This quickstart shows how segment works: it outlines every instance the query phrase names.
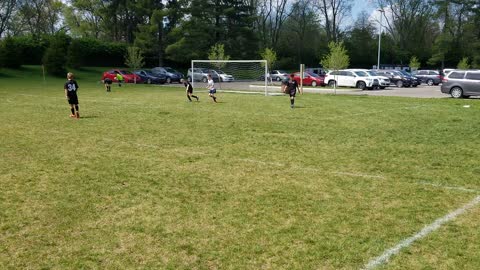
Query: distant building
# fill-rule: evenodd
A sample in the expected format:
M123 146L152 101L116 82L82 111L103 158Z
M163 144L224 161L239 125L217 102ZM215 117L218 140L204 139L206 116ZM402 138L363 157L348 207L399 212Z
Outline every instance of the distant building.
M380 69L385 69L390 70L394 69L395 70L401 70L410 71L411 69L408 65L394 64L380 64ZM377 65L373 65L372 69L377 69Z

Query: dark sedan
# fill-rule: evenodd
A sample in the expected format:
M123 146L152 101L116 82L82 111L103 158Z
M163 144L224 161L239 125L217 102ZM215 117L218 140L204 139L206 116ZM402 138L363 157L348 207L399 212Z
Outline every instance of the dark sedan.
M150 84L163 84L166 82L167 78L165 75L161 74L155 74L153 73L149 70L138 70L133 73L141 77L144 82Z

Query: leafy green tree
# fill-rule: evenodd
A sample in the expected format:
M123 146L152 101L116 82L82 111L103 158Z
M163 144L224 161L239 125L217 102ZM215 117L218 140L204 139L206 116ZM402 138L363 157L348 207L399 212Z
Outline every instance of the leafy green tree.
M127 48L127 53L125 57L125 64L129 67L134 70L138 69L144 66L144 59L141 52L140 48L132 46ZM136 77L134 77L134 83L136 83Z
M326 35L322 33L320 23L315 9L310 0L300 0L293 3L288 17L285 22L279 37L278 44L276 51L280 56L287 56L292 59L291 62L296 64L301 63L311 66L319 64L318 63L319 48L321 48L323 44L327 44L326 39ZM326 45L324 49L326 52Z
M230 56L225 54L224 44L218 43L214 45L210 48L210 49L208 57L209 60L229 60L230 58Z
M148 23L138 26L138 32L136 32L134 45L139 48L149 57L157 61L148 61L152 63L155 62L159 66L163 66L165 45L164 44L165 39L164 36L164 29L163 18L165 14L161 9L155 9L150 16Z
M261 54L262 59L267 61L267 67L270 72L273 68L277 60L277 55L275 51L273 49L269 48L265 48L263 52Z
M371 67L376 64L377 58L378 42L377 40L376 29L368 19L368 15L365 11L359 14L359 19L355 22L354 26L351 30L346 33L345 41L345 46L350 53L351 66L359 68Z
M413 70L418 70L416 69L420 68L421 64L416 56L412 56L410 60L409 67Z
M350 65L349 64L350 59L349 58L348 53L343 44L343 42L330 42L329 45L330 52L321 61L321 65L325 68L329 70L332 70L337 71L337 70L346 68ZM334 85L335 92L336 94L336 82Z
M176 28L171 31L168 35L168 39L174 41L165 48L168 59L186 63L192 59L203 59L207 58L210 47L217 43L224 44L225 50L229 52L232 58L243 59L253 58L258 49L258 39L253 28L254 16L252 1L230 0L192 0L182 6L185 11L185 15Z
M18 10L15 15L15 16L19 18L19 22L22 32L30 34L35 37L39 37L44 34L48 34L52 35L62 31L63 27L62 12L64 5L62 1L58 0L30 0L28 1L17 1L17 6Z
M471 66L470 66L468 57L465 57L461 59L457 66L458 69L470 69Z
M431 54L433 41L440 31L438 25L434 20L435 8L429 1L423 0L377 0L379 6L390 12L382 18L388 34L394 43L394 54L396 59L395 63L407 63L412 55L416 55L420 60L427 60Z
M328 46L330 51L329 54L324 57L320 62L323 67L330 70L337 70L346 68L349 66L350 60L348 53L344 46L343 42L330 42Z

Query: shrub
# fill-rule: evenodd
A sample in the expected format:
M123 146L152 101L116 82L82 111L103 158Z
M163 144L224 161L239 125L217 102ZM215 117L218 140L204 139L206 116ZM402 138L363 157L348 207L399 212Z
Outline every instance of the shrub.
M21 53L21 48L18 47L15 39L11 37L8 37L2 41L0 45L0 66L6 67L9 68L20 68L22 64Z
M64 34L58 34L53 36L43 58L43 63L47 72L52 75L59 76L63 76L66 74L67 54L67 49L69 41L69 37Z

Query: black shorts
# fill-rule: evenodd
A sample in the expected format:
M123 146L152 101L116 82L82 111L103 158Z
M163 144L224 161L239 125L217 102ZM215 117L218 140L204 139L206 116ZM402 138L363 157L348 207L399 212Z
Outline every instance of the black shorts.
M71 95L73 96L68 96L68 103L73 105L78 104L79 104L78 101L78 96L76 95Z
M289 96L291 97L295 97L296 93L296 90L292 90L294 91L289 91Z
M192 94L193 92L193 90L187 90L187 94Z
M112 80L105 80L104 83L108 85L111 85L112 84Z

